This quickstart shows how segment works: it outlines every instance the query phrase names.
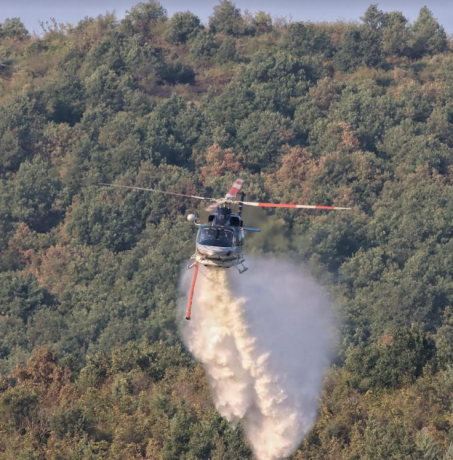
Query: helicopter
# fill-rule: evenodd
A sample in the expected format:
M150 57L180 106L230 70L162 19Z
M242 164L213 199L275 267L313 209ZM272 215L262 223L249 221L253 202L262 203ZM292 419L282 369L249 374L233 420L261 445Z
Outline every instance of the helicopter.
M187 310L186 319L190 320L192 303L199 264L210 267L225 268L236 267L240 275L249 269L244 265L245 260L243 255L245 232L261 232L258 228L245 227L242 217L243 207L248 206L271 208L286 208L328 210L348 210L352 208L314 205L281 204L244 201L246 194L241 190L244 182L242 179L237 179L224 198L217 199L140 187L115 184L102 183L98 185L122 188L140 191L148 191L162 194L196 199L212 203L205 209L210 212L207 223L198 223L195 214L189 214L186 219L198 227L196 242L196 250L190 259L194 261L188 265L188 269L195 268L189 299L189 305ZM232 207L238 205L238 211L234 213ZM236 200L238 193L240 197Z

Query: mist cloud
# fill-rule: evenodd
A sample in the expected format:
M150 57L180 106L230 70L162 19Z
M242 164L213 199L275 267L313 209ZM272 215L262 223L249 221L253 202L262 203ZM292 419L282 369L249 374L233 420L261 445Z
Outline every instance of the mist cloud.
M200 268L195 294L192 321L184 324L181 331L184 341L195 357L203 363L209 376L215 405L219 412L235 426L241 419L249 442L258 460L276 460L285 458L297 449L304 435L309 431L316 419L318 399L324 371L327 365L333 332L328 298L316 284L301 268L290 262L257 258L249 260L250 270L240 277L235 270L221 270ZM184 293L188 292L192 272L184 274L182 288ZM185 299L181 304L181 311L185 306Z

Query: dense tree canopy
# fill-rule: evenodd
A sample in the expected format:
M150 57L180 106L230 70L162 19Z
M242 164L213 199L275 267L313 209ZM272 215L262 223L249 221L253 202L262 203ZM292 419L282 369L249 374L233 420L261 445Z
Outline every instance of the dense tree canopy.
M176 305L180 266L192 252L194 230L185 223L185 214L200 209L194 201L99 186L103 181L201 195L221 196L238 176L245 179L249 200L352 206L352 212L338 214L280 211L268 216L265 238L247 240L247 251L284 252L304 263L335 300L341 321L337 348L324 385L318 421L292 460L453 459L452 393L453 389L453 61L449 36L426 6L412 24L399 12L386 12L371 4L358 23L284 22L261 11L254 15L225 0L217 4L206 26L189 10L169 17L163 5L153 0L133 6L120 21L112 13L68 26L49 25L41 36L30 35L18 18L6 19L0 26L0 460L19 459L252 459L240 426L234 431L212 407L205 374L182 347L177 330ZM276 220L285 237L277 241L271 231Z

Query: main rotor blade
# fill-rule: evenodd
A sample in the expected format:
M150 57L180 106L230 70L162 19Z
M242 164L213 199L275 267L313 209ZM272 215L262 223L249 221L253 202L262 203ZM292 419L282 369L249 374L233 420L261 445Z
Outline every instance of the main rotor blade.
M226 201L224 200L220 201L218 201L210 205L206 208L206 211L215 211L217 207L218 207L226 203Z
M191 198L201 200L212 201L216 201L216 199L204 197L190 195L173 192L163 191L153 189L149 188L145 188L133 186L120 185L116 184L99 183L98 185L129 189L134 190L145 191L149 191L162 194Z
M306 205L284 204L263 203L255 202L240 202L243 204L248 206L263 207L287 208L308 209L336 210L349 210L352 208L346 207L321 206L317 205Z
M225 199L225 200L229 200L233 199L240 190L244 182L243 180L238 178L234 183L228 193L226 194Z

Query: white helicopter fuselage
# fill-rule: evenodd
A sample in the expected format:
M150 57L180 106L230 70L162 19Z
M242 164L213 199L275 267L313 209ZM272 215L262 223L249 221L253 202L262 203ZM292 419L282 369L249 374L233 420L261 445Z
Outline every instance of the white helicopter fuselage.
M236 266L244 261L242 247L235 246L227 247L210 246L197 243L196 246L196 251L193 257L194 259L203 265L224 268Z

